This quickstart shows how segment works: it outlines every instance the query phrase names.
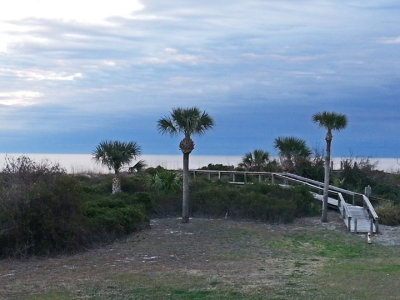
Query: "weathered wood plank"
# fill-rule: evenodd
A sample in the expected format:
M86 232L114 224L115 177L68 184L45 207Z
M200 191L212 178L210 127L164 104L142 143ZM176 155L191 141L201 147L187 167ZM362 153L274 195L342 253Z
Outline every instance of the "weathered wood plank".
M338 200L333 198L328 197L328 205L329 205L333 206L337 208L338 206ZM323 195L318 194L316 193L312 193L315 199L322 201L323 201Z

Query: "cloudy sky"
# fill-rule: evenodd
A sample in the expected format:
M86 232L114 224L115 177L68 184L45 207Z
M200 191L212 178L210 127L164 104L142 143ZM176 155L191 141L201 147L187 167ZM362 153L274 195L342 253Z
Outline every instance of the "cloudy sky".
M259 148L274 154L273 141L278 136L294 136L304 139L311 148L323 149L325 132L312 123L311 118L314 113L327 110L347 114L349 127L334 134L333 156L400 157L400 4L393 0L281 0L215 1L169 0L80 0L13 0L2 6L0 13L0 152L15 153L90 153L101 140L112 139L138 142L145 154L179 154L178 139L157 133L156 121L175 107L199 106L215 119L215 128L200 137L195 137L196 149L194 154L223 155L238 155Z

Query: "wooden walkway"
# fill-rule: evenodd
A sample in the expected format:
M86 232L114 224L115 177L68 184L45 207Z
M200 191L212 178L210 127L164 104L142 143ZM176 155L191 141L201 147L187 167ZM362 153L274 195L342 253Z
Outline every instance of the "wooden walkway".
M348 230L353 233L379 233L379 219L371 203L366 195L331 186L329 186L328 206L335 208L339 211ZM273 181L278 178L287 184L289 183L294 184L304 184L319 192L312 192L314 198L320 201L323 201L323 197L322 193L324 184L320 182L289 173L273 173ZM344 195L351 199L351 203L345 201ZM360 201L361 206L357 205ZM336 196L334 198L330 196Z
M334 186L329 186L328 206L338 210L341 215L346 226L349 232L356 233L379 233L379 219L369 199L366 195L339 188ZM323 201L323 183L303 177L289 173L258 172L236 171L222 171L200 170L189 170L195 176L203 174L207 175L209 179L214 178L222 179L227 178L230 183L237 184L245 184L251 182L250 178L256 178L255 180L261 182L261 181L270 180L270 182L280 184L281 186L288 187L294 185L306 185L310 188L315 199ZM239 177L242 181L238 181Z

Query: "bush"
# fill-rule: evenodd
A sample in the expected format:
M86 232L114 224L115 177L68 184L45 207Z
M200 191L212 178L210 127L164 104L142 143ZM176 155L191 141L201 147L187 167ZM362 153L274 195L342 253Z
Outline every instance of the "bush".
M2 183L0 193L0 256L11 255L23 256L33 254L47 254L62 251L71 251L79 248L83 241L85 234L85 229L80 226L82 219L79 209L80 183L70 176L66 175L58 165L42 164L37 164L24 156L15 160L8 160L6 167L1 176Z
M5 168L0 176L0 256L46 255L55 253L75 251L91 245L94 242L103 242L133 231L149 222L145 212L152 209L149 195L145 193L122 194L109 195L109 189L103 189L106 176L98 176L88 179L88 177L67 175L57 164L53 165L46 162L38 164L25 157L21 157L17 159L8 159Z
M378 214L379 218L379 222L382 224L392 226L400 225L400 206L389 202L387 202L382 204L375 208L377 214Z
M112 238L129 233L137 229L143 225L143 223L147 223L148 219L145 213L144 205L140 204L127 204L125 199L118 198L122 195L114 194L115 195L102 199L89 201L84 204L83 213L87 218L92 230L97 237L106 238L104 237Z
M140 176L139 174L129 175L125 174L121 175L121 186L123 191L127 193L145 192L147 189L147 180L145 176Z
M283 189L276 185L262 184L256 184L241 186L236 186L222 182L208 182L201 180L192 184L191 201L191 207L193 215L201 215L217 217L223 217L227 212L230 217L239 218L253 219L270 222L289 222L298 217L317 214L319 210L319 205L313 198L306 187L302 186L296 187L292 189Z

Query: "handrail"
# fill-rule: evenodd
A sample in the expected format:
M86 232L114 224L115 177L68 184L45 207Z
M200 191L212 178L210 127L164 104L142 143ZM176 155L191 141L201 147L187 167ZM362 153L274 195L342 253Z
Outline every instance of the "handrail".
M308 182L310 182L316 185L323 186L324 184L318 181L310 179L297 175L289 173L283 173L284 175L302 180ZM353 196L358 193L356 193L345 189L340 188L335 186L329 185L329 189L332 190L343 193ZM273 174L277 174L279 173L275 173Z
M374 220L378 220L379 218L374 209L368 198L364 195L362 195L363 199L363 201L366 205L370 214L371 214L371 216Z
M334 191L330 191L330 192L335 194L339 197L338 202L344 203L343 207L346 212L346 214L351 220L352 216L348 208L348 203L344 200L343 196L340 192ZM274 174L274 175L293 181L301 183L312 187L321 190L323 190L324 189L320 187L310 183L302 181L303 180L294 179L281 174L275 173ZM300 175L299 177L301 177Z
M270 175L274 173L272 172L253 171L240 171L218 170L204 170L194 169L190 169L189 172L198 173L212 173L219 174L217 173L235 174L241 174L246 175L244 174L255 175Z
M343 207L346 212L346 214L348 218L352 218L352 217L351 213L348 208L348 204L344 199L342 194L340 193L338 193L338 195L340 199L341 203L344 203L344 205L342 204ZM350 231L350 228L349 229Z
M320 187L312 184L310 183L309 183L299 180L288 177L284 176L286 175L277 174L279 173L274 173L274 175L287 179L291 181L297 182L302 184L310 186L320 190L322 190L324 189Z

